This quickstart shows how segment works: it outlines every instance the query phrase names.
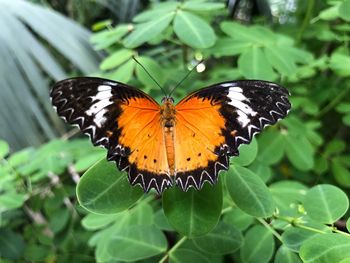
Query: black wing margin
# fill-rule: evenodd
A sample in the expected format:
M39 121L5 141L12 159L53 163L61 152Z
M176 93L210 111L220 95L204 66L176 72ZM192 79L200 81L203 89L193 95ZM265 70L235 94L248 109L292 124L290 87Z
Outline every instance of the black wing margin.
M191 96L211 98L213 104L217 103L221 103L220 113L225 119L225 129L221 131L225 137L226 144L221 147L220 152L229 156L235 156L239 154L238 149L241 144L249 144L254 135L262 131L265 126L272 125L286 116L291 108L291 105L288 99L290 95L289 91L276 83L258 80L239 80L241 81L224 82L202 89Z

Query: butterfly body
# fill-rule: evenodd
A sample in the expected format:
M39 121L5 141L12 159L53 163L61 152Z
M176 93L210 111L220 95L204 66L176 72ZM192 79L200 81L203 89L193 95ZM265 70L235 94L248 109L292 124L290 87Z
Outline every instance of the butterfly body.
M59 82L54 86L51 93L52 101L58 112L67 122L78 125L83 132L89 134L94 145L104 146L108 151L107 158L111 161L115 161L119 169L128 173L129 182L133 185L139 184L146 192L153 188L160 193L174 184L179 185L185 192L190 186L200 190L206 181L212 184L216 183L219 171L229 169L229 157L238 155L238 146L249 143L255 134L259 132L267 125L272 125L287 114L290 108L287 90L274 83L262 81L233 81L216 84L190 94L175 105L173 98L165 97L160 105L149 96L141 91L121 83L99 78L74 78Z

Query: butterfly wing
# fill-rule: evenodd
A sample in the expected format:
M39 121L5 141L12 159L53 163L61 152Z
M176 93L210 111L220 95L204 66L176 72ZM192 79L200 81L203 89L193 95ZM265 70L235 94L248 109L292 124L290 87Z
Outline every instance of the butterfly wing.
M248 144L256 133L260 132L266 125L271 125L286 116L291 106L288 100L289 92L284 88L274 83L262 81L244 80L245 81L224 82L202 89L191 94L179 102L176 106L175 149L175 181L183 190L187 190L190 186L200 189L205 181L215 183L220 170L227 170L229 166L229 157L238 155L238 147L242 144Z
M99 78L82 77L69 79L56 83L51 92L52 103L56 109L57 113L70 124L78 125L83 132L89 135L93 144L105 147L108 151L107 158L116 162L119 169L128 173L129 180L132 185L140 184L144 191L148 191L154 187L159 193L171 185L162 130L160 123L160 106L149 96L141 91L121 83Z

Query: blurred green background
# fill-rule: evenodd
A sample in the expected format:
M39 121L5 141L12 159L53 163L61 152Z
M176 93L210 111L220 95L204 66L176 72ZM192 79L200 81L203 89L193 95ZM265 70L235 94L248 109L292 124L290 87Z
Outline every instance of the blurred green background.
M350 102L349 98L350 84L350 0L241 0L217 1L195 0L190 1L90 0L0 0L0 262L7 262L225 262L349 262L350 255L348 199L350 184ZM55 81L74 76L97 76L124 82L146 91L159 102L163 95L154 83L131 57L136 57L167 91L173 88L200 60L204 60L174 94L176 101L192 91L219 82L240 79L262 79L276 82L288 88L291 93L292 110L287 118L274 127L269 127L250 144L240 149L241 157L232 159L232 169L223 175L219 186L197 192L181 193L170 191L161 198L152 193L144 196L128 210L116 214L100 215L89 212L78 203L75 190L80 177L88 168L106 155L105 150L93 147L87 138L58 118L50 103L49 90ZM86 173L92 186L96 177L106 178L108 169L96 169ZM103 211L98 200L83 206L97 213ZM117 201L128 196L109 191L105 197ZM105 160L94 167L107 167ZM319 253L329 247L333 249L327 254ZM199 204L208 199L207 207Z

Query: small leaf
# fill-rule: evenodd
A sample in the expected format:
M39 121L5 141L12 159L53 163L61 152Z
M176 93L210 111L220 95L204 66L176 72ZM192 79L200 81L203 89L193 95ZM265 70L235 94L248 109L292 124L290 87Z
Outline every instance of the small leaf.
M350 113L350 103L341 103L336 106L336 110L341 113Z
M309 217L315 221L320 223L331 224L338 220L345 214L348 209L349 205L349 201L346 194L340 189L332 185L322 184L324 185L318 185L312 188L308 191L306 195L303 203L306 211Z
M169 25L173 18L175 14L174 12L169 12L167 13L163 13L163 15L154 17L151 21L144 23L136 25L134 30L127 36L124 39L123 43L125 47L130 48L135 48L148 41L155 37L164 31Z
M214 31L210 25L206 21L195 15L189 12L179 10L176 15L174 23L174 31L181 41L190 46L196 48L207 48L213 46L216 40L216 36Z
M25 244L23 239L22 236L8 229L0 228L0 252L1 258L12 260L19 260L22 255L24 251Z
M332 174L333 172L334 177L339 184L344 187L350 187L350 171L348 170L340 159L340 158L335 157L337 158L333 158L331 164Z
M202 253L186 248L179 248L170 253L169 257L170 261L170 263L177 263L190 262L207 263L211 263L210 259L209 259Z
M271 66L268 62L266 56L263 52L261 48L257 46L253 46L252 48L246 49L244 53L239 57L238 61L238 65L239 69L243 76L249 79L274 80L276 76Z
M278 163L283 157L284 151L284 136L279 132L271 130L270 130L260 135L258 139L259 145L259 149L257 157L261 162L270 165Z
M257 160L249 167L251 171L252 171L260 177L264 183L268 182L271 178L274 175L270 166L263 162L263 163Z
M8 144L5 141L1 140L0 141L0 159L2 159L9 153L9 149L10 149Z
M120 214L106 215L102 215L90 213L86 216L85 216L81 222L84 228L85 228L88 230L95 230L103 228L115 221L120 217Z
M74 165L75 170L78 172L86 171L86 170L98 161L102 159L105 155L106 157L106 152L102 150L103 151L98 151L83 157L78 160Z
M163 206L164 212L171 226L180 233L187 236L192 237L203 235L212 230L216 225L220 217L222 206L222 188L220 183L214 186L205 183L204 187L200 191L190 188L187 193L176 187L169 189L163 194Z
M286 228L282 235L282 240L284 245L288 247L291 251L299 252L300 248L305 242L307 240L318 234L319 233L311 231L301 228L300 228L289 226L290 227ZM327 226L316 224L318 223L309 223L304 225L306 225L306 226L321 230L321 231L325 231L329 230Z
M167 241L163 233L158 229L154 226L133 226L121 230L114 234L112 236L107 249L112 258L117 260L124 261L134 261L143 259L151 257L159 254L165 252L167 245Z
M301 247L300 252L300 256L305 263L332 262L339 262L350 257L350 238L340 234L328 233L326 234L320 234L306 241Z
M301 261L297 254L293 252L285 246L283 245L281 246L280 246L276 253L274 261L274 263L301 263Z
M272 257L274 251L275 245L272 233L266 228L260 225L256 225L248 230L247 234L246 232L244 243L240 251L240 256L243 262L248 263L253 263L257 262L262 263L269 262Z
M77 195L80 205L91 212L103 214L108 214L117 213L127 209L137 201L143 194L142 190L138 187L133 187L129 184L126 173L119 172L115 164L104 159L102 159L88 170L82 177L79 182L77 188Z
M234 226L235 227L240 230L243 231L249 227L254 221L254 218L241 210L240 208L234 207L232 210L224 214L224 216L223 221Z
M180 7L183 9L185 9L195 11L208 11L212 12L212 11L221 9L225 8L225 4L223 3L205 2L191 1L187 1Z
M339 14L340 17L346 21L350 22L350 0L344 0L340 5L338 10Z
M136 63L134 60L129 60L129 61L120 66L116 71L110 74L108 74L108 78L113 79L117 81L126 83L129 82L132 77L134 69L135 69Z
M229 171L226 176L226 182L229 193L231 197L237 206L245 212L253 216L260 217L267 217L272 215L275 209L275 205L271 194L266 186L259 177L250 170L246 168L238 166L233 166Z
M159 83L161 85L163 85L165 81L165 75L163 74L163 70L161 66L154 60L149 57L142 56L137 58L138 60L147 70ZM136 75L138 79L139 80L147 87L154 87L158 88L154 82L148 75L145 71L141 66L136 66Z
M103 70L108 70L117 67L131 58L133 54L133 51L126 49L121 49L113 53L103 60L101 64L100 65L100 69Z
M258 146L257 142L255 138L254 137L250 144L245 144L240 147L239 150L240 153L238 157L232 159L232 163L235 165L246 166L250 165L255 159L257 155L258 150Z
M154 218L154 222L157 227L161 230L170 231L174 231L174 230L170 225L167 218L166 217L164 213L163 209L159 209L155 214Z
M350 232L350 218L348 218L346 225L348 231Z
M90 39L90 40L93 44L95 50L100 50L105 49L113 45L113 44L117 44L120 39L128 32L128 25L120 25L113 29L107 29L97 33L94 33Z
M285 55L285 51L286 47L272 46L268 46L265 48L265 52L267 59L272 66L279 72L286 77L295 73L297 69L295 62L288 56Z
M227 224L228 223L219 222L219 224L209 233L201 237L194 238L193 241L196 246L204 253L207 253L217 255L222 255L232 253L240 248L243 244L243 237L240 231L235 228L231 225Z
M290 134L288 134L284 136L285 140L285 146L286 154L288 158L295 167L302 171L307 171L313 168L314 164L314 160L313 155L314 155L314 151L313 147L309 141L306 136L293 136L295 135L288 133Z
M159 3L158 3L150 10L144 11L140 13L133 18L133 22L138 22L136 23L143 22L144 22L152 20L167 13L176 11L176 9L179 5L179 3L175 2L167 2L169 3L164 2L162 3L166 5L159 5Z
M251 48L252 44L245 42L241 42L237 40L230 38L219 38L216 43L214 47L211 48L212 52L216 57L227 56L233 56L238 55L242 53L247 49Z
M350 76L350 57L347 55L346 55L339 53L334 52L331 57L330 60L330 67L334 72L343 77Z

